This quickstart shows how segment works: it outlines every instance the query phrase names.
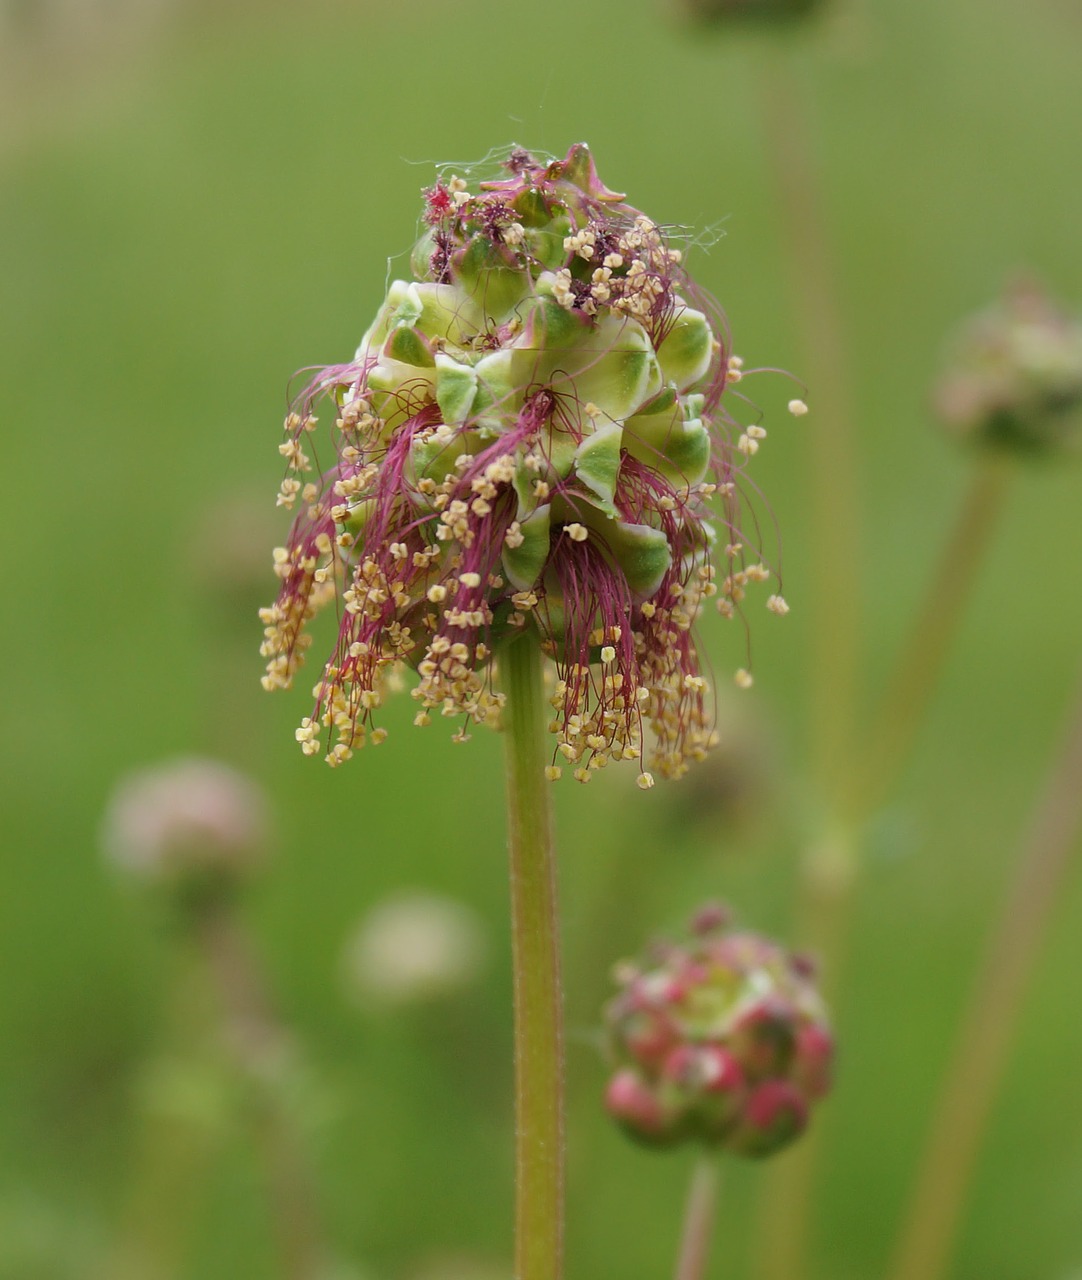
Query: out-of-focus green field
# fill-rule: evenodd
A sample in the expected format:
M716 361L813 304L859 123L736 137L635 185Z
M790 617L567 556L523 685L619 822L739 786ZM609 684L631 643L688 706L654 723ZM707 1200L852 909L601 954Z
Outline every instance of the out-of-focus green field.
M637 793L631 775L557 787L569 1027L571 1277L652 1280L670 1270L690 1153L656 1155L628 1145L599 1111L605 1068L592 1034L610 963L705 897L728 897L749 923L784 933L792 915L793 869L814 800L803 792L811 605L808 542L816 369L803 367L762 116L768 42L751 34L687 31L654 0L547 0L543 6L421 0L411 5L176 11L157 34L69 41L56 53L9 36L0 101L1 364L4 412L4 767L0 775L0 1278L62 1280L82 1274L125 1201L136 1081L159 1042L173 959L158 918L102 864L96 834L106 796L126 769L181 752L214 753L254 771L276 796L281 848L250 912L280 997L328 1094L314 1142L331 1232L341 1251L378 1280L405 1276L420 1256L444 1251L510 1259L511 1048L500 742L490 734L454 747L440 726L414 731L408 697L388 708L389 742L335 773L301 757L292 739L307 694L262 695L255 606L273 595L268 548L286 529L273 510L288 379L296 368L348 358L383 294L388 256L408 250L432 161L474 159L511 140L556 153L589 140L603 178L660 221L719 227L725 235L689 265L722 302L746 360L795 370L814 410L799 423L780 413L754 469L782 529L789 619L763 614L755 629L756 688L739 705L765 732L777 779L745 838L688 783ZM827 23L795 44L791 61L826 193L859 408L863 532L849 566L862 608L867 690L879 687L966 483L967 462L929 424L926 401L946 330L1025 266L1066 299L1082 302L1082 102L1079 97L1082 15L1066 0L839 0ZM1082 475L1076 465L1031 467L1017 484L915 759L873 831L839 1022L842 1054L835 1096L824 1108L815 1274L823 1280L869 1280L884 1269L955 1023L1068 699L1082 648ZM953 1274L966 1280L1064 1280L1082 1273L1081 878L1076 874L1058 906L980 1168ZM496 961L485 984L447 1017L362 1016L342 996L340 948L359 914L389 891L422 885L460 896L485 916ZM258 1178L240 1140L211 1162L187 1276L239 1280L275 1275ZM253 542L268 541L265 590L212 588L238 539L221 546L208 511L234 498L252 501ZM752 1205L762 1168L730 1171L712 1276L753 1277ZM712 618L703 641L719 672L740 663L734 635ZM749 390L774 412L793 392L766 377ZM42 1236L39 1264L16 1239Z

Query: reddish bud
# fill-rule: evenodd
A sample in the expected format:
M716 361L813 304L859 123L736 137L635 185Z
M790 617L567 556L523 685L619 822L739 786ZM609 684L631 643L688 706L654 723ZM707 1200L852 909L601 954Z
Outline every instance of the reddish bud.
M797 1088L786 1081L772 1080L759 1085L750 1095L740 1121L730 1139L730 1146L740 1154L758 1157L772 1154L796 1138L806 1127L808 1112L807 1104Z
M671 1107L666 1106L658 1096L633 1069L624 1069L616 1074L610 1082L605 1094L605 1105L610 1114L632 1136L645 1142L662 1143L674 1140L677 1135L678 1116Z
M824 1096L831 1087L834 1053L834 1039L826 1028L816 1024L809 1023L801 1026L797 1033L792 1076L808 1097L815 1099Z
M654 1141L693 1138L749 1156L768 1155L796 1137L806 1126L810 1104L829 1090L833 1042L808 966L764 935L727 929L725 909L711 905L693 917L691 941L652 946L650 970L634 965L621 966L614 976L622 988L605 1011L619 1065L609 1090L608 1109L633 1134Z

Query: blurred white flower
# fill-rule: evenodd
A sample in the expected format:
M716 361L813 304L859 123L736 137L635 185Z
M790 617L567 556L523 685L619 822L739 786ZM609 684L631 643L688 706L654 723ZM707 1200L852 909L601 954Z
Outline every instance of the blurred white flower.
M130 773L120 781L110 800L103 820L102 841L106 856L119 867L141 879L153 882L169 882L203 876L240 880L263 862L270 834L268 803L263 790L251 779L221 762L197 758L183 758Z
M403 1004L423 1001L454 993L472 984L483 971L487 950L484 924L474 909L452 898L428 893L411 893L390 898L374 906L362 920L346 948L345 969L348 986L362 1001L386 1004Z

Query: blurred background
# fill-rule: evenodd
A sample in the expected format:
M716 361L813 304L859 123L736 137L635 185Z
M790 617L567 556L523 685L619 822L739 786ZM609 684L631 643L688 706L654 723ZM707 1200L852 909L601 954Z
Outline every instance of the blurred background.
M754 690L721 701L722 752L695 777L639 794L632 771L556 787L564 914L571 1118L569 1276L650 1280L670 1270L691 1155L635 1149L600 1111L606 1068L596 1029L613 962L708 898L727 898L750 926L790 934L796 867L817 805L807 771L812 597L808 531L817 370L807 365L769 125L771 92L790 86L822 197L856 407L860 532L845 574L860 606L863 690L880 688L966 484L969 460L933 428L928 400L948 331L1025 268L1073 305L1082 299L1081 11L1067 0L833 0L817 20L785 32L697 23L663 0L284 5L189 0L4 0L0 8L0 358L5 448L4 768L0 774L0 1278L46 1280L103 1275L138 1178L148 1079L166 1051L184 959L166 910L136 891L100 855L101 817L116 780L135 767L180 754L209 754L251 772L274 796L274 856L244 910L280 1014L304 1056L300 1123L336 1255L364 1280L479 1279L511 1270L511 1027L500 740L489 734L455 747L439 726L415 731L408 697L388 705L389 742L335 773L300 756L292 737L307 694L263 695L256 609L274 596L269 549L284 538L276 447L293 370L348 358L383 296L390 256L408 251L434 162L476 159L512 141L557 154L586 139L603 178L658 221L714 229L717 243L691 254L690 271L721 300L746 363L791 369L808 388L811 416L788 419L789 383L764 377L749 388L774 428L753 469L781 529L790 617L757 621ZM836 1092L821 1110L813 1275L860 1280L883 1273L920 1152L937 1081L1070 695L1082 646L1078 465L1028 466L1014 485L935 704L899 786L873 822L837 1016L841 1053ZM972 1280L1076 1280L1082 1272L1082 1026L1078 991L1082 880L1073 875L1052 919L970 1198L952 1274ZM278 1274L258 1163L243 1129L201 1109L206 1142L180 1252L182 1277L246 1280ZM473 960L459 989L392 1007L358 993L356 923L384 900L417 891L450 896L468 913ZM760 1166L729 1170L711 1276L754 1277ZM708 617L702 643L720 673L742 663L737 633Z

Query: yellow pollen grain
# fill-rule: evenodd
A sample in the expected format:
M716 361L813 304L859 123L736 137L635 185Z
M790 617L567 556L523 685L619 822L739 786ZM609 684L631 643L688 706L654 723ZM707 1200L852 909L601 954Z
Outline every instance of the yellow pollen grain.
M586 541L589 535L586 527L579 523L573 522L565 526L565 530L567 534L573 541L581 543Z

